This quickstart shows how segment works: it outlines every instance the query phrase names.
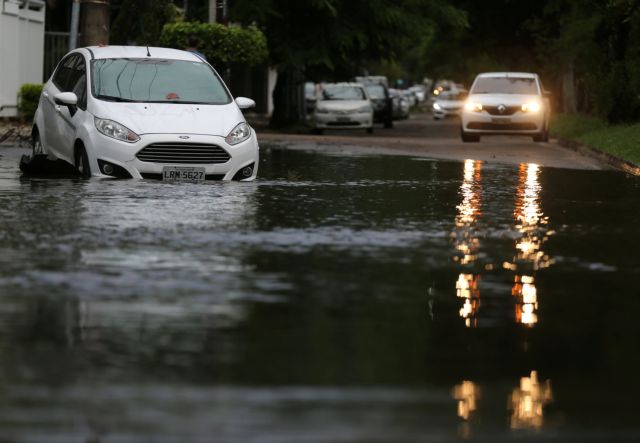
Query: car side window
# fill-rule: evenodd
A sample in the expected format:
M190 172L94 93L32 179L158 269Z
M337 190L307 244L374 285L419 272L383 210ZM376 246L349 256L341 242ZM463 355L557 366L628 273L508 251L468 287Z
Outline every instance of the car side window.
M73 70L73 68L76 63L78 59L75 54L69 56L61 61L56 70L52 80L61 92L68 92L67 86L68 82Z
M81 109L86 110L86 97L87 87L86 64L82 56L79 56L77 61L70 75L68 91L75 93L78 99L77 106Z

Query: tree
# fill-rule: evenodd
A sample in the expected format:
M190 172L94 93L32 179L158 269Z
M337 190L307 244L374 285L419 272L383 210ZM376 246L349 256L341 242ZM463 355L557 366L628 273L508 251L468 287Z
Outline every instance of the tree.
M384 0L237 0L231 4L230 20L256 24L264 30L268 42L271 64L277 68L278 78L274 93L274 110L270 126L279 127L297 123L303 116L302 82L306 79L317 80L335 78L347 79L358 73L371 61L397 61L426 30L433 25L434 17L464 23L464 16L444 0L402 0L391 2Z

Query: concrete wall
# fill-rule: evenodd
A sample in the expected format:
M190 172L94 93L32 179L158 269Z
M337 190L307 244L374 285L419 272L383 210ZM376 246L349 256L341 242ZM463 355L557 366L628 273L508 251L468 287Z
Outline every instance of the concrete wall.
M17 116L17 94L22 84L27 83L42 83L42 77L44 50L44 38L45 2L41 0L0 0L0 105L3 109L0 113L0 117Z

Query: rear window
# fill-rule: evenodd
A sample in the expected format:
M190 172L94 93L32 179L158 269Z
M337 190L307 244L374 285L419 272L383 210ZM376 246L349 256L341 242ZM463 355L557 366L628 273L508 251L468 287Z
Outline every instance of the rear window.
M493 93L512 94L538 94L539 92L534 78L518 77L479 77L476 81L471 92L473 94L489 94Z
M323 100L366 100L367 98L364 91L361 87L351 86L326 86L322 93Z
M143 59L100 59L92 61L92 91L94 96L99 99L115 101L170 103L218 104L225 104L230 103L231 99L222 82L207 63L189 61L145 58Z

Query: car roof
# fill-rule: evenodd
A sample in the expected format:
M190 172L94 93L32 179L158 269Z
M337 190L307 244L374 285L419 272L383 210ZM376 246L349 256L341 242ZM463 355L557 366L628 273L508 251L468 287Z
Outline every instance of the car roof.
M193 61L204 61L192 52L175 49L157 47L135 46L91 46L83 49L90 51L92 58L97 59L130 58L145 58L149 57L155 59L167 59Z
M536 78L537 74L533 73L523 72L488 72L486 73L482 73L478 74L478 78L497 78L508 77L529 78Z
M360 83L350 82L338 82L336 83L326 83L322 85L323 88L336 86L357 87L362 88L365 86L364 85Z

